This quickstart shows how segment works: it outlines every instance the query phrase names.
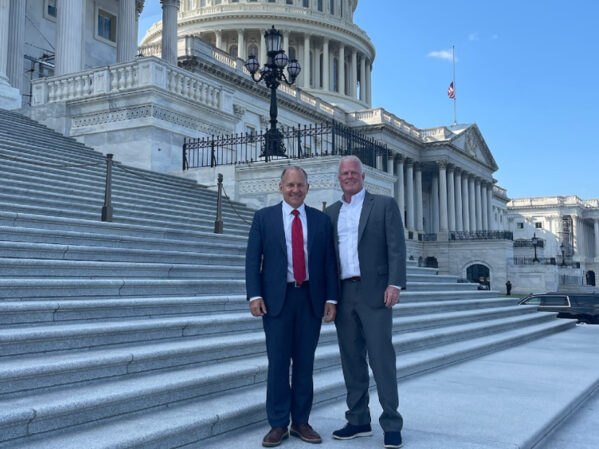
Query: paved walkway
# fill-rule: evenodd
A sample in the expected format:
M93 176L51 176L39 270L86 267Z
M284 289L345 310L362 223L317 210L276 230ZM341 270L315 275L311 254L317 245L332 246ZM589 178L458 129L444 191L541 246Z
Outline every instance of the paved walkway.
M584 402L599 386L599 326L577 326L576 328L513 348L492 354L400 383L400 408L405 420L403 435L405 449L519 449L530 448L545 437L556 425L563 424L560 428L535 447L535 449L587 449L599 447L599 394L595 394L591 401ZM371 397L373 419L373 436L346 441L333 440L330 435L333 430L344 425L344 400L317 407L311 415L311 424L323 437L322 449L361 449L382 447L383 434L376 420L381 411L375 391ZM206 445L201 445L203 449L227 448L256 449L261 447L261 439L268 429L266 425L260 425ZM287 449L308 449L309 445L292 437L280 446ZM577 412L564 422L570 413L578 408Z

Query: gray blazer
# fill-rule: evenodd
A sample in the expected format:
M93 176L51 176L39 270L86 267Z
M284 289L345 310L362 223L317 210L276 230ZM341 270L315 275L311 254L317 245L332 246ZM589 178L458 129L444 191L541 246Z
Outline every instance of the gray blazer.
M401 286L402 290L406 288L406 250L403 223L398 207L393 198L379 195L374 195L366 192L361 213L358 232L358 254L363 291L370 293L363 297L374 306L384 307L383 298L385 289L389 285ZM342 201L337 201L325 210L330 217L333 225L337 258L339 262L337 225Z

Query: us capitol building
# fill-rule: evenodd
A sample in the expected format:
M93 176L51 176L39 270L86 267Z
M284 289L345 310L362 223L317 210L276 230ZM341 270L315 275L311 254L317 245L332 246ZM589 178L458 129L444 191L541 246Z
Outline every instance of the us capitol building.
M149 28L138 49L138 18L145 4L156 0L0 0L0 107L20 110L32 118L101 152L114 154L117 161L147 169L186 177L213 186L218 173L223 173L227 192L232 198L257 208L280 200L277 186L282 166L297 162L307 170L311 187L306 203L319 208L340 198L336 172L339 156L325 154L301 160L243 160L237 147L225 148L216 164L183 165L183 139L257 134L269 127L270 89L252 80L243 63L253 55L263 64L266 59L265 32L273 26L282 33L282 50L303 66L293 86L281 85L278 90L279 126L303 128L329 123L337 124L385 148L366 167L366 187L372 192L394 196L404 217L409 258L443 272L487 284L500 291L509 278L515 291L546 290L594 283L594 274L599 266L599 205L596 200L521 199L511 201L492 175L499 168L476 123L422 129L371 103L371 73L375 68L376 51L367 33L352 21L359 0L161 0L162 20ZM535 219L541 215L552 220Z

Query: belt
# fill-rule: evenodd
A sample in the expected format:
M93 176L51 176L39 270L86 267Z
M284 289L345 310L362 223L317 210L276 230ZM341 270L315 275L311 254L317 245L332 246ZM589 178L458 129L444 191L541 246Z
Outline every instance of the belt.
M355 277L345 278L347 279L342 279L342 281L351 282L357 282L361 281L361 277L359 276L353 276Z
M308 280L301 283L299 283L296 281L291 282L287 282L287 285L288 287L299 288L307 287L309 284L309 280Z

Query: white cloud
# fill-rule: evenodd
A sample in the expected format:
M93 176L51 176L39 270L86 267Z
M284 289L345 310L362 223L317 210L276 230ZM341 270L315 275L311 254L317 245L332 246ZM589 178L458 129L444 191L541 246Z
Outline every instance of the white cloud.
M479 40L479 36L477 32L474 32L469 34L468 39L471 41L477 41Z
M450 49L451 50L447 50L433 51L429 52L427 56L429 57L451 61L452 59L452 50ZM456 60L457 62L457 57Z

